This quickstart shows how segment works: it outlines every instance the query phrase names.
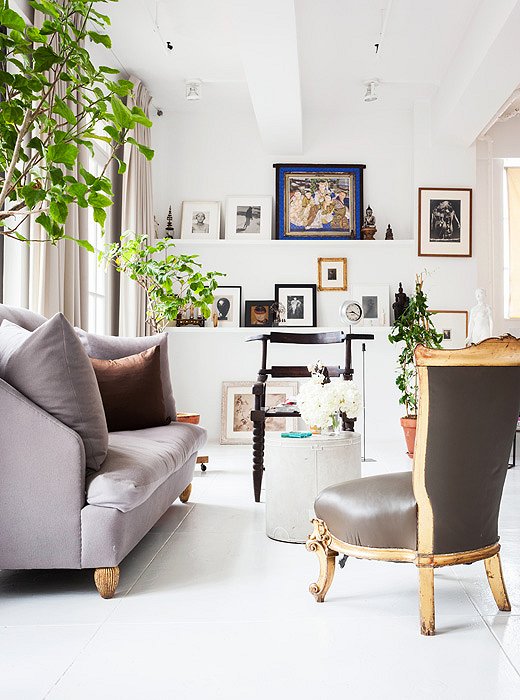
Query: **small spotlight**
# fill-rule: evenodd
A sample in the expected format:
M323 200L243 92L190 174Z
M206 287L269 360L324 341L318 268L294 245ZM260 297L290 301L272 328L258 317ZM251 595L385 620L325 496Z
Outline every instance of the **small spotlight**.
M174 48L173 44L169 41L167 41L166 44L167 49L171 51L174 49Z
M376 90L379 84L379 80L371 80L366 82L366 91L363 99L366 102L370 102L375 101L379 98L376 93Z
M164 113L162 109L157 107L156 112L157 117L162 117Z

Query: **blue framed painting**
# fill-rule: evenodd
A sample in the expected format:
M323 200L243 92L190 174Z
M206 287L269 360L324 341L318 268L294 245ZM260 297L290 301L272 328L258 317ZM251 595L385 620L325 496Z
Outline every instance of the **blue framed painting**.
M363 210L363 171L366 165L313 164L274 164L276 171L276 238L301 240L306 239L328 240L333 239L360 239Z

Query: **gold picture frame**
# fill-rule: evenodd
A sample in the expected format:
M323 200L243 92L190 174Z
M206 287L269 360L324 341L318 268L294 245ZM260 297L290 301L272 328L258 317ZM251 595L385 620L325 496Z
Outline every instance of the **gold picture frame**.
M347 291L348 285L347 262L347 258L342 257L334 258L325 258L319 257L317 261L318 269L318 291L335 291L333 292Z

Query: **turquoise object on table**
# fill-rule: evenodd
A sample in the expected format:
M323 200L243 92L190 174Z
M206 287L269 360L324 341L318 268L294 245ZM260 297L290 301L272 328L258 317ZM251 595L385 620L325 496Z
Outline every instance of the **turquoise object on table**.
M304 438L311 437L312 433L307 431L305 432L289 432L281 433L281 437L284 438Z

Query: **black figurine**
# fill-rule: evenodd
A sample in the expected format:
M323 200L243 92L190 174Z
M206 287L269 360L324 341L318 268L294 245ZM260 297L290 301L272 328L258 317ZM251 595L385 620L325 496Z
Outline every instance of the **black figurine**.
M170 238L174 238L175 234L175 231L173 225L173 220L172 209L171 205L170 205L167 217L167 224L165 230L165 237Z
M395 301L392 305L394 312L394 318L396 322L407 309L409 304L409 297L405 294L403 290L402 284L400 281L399 286L398 293L395 294Z
M392 229L389 223L385 234L385 240L393 240L394 238Z

